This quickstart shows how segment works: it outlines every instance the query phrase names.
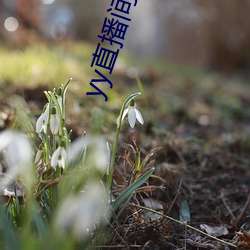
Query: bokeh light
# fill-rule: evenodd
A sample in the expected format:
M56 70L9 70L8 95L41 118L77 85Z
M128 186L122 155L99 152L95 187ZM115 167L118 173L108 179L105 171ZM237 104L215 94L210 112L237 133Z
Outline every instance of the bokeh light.
M9 17L5 19L4 24L5 29L10 32L13 32L17 30L19 25L18 22L19 21L15 18L13 17Z
M42 4L46 5L50 5L50 4L54 3L55 0L42 0L42 2L41 0Z
M65 37L65 36L67 32L67 30L65 26L61 24L55 24L57 25L53 25L51 28L50 33L53 38L54 39L59 40Z

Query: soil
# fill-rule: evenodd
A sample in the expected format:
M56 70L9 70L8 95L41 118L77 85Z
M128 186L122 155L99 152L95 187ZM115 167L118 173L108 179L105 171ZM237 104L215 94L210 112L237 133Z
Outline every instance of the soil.
M113 192L117 196L136 175L134 163L134 156L132 148L141 153L141 160L155 150L154 154L141 169L141 174L151 167L155 167L154 175L149 179L148 183L137 192L121 215L115 226L110 226L113 237L103 249L135 249L164 250L187 249L192 250L215 249L222 250L235 249L226 243L230 243L237 246L240 242L244 242L246 247L250 247L249 239L239 237L236 232L250 231L250 128L249 112L250 96L245 94L245 90L249 90L249 84L237 96L243 104L240 108L245 112L239 117L239 113L230 113L230 117L224 120L213 114L222 107L211 105L210 93L200 95L189 83L184 86L190 91L187 97L182 94L183 100L181 105L164 116L164 112L156 108L159 103L155 103L152 96L161 96L162 91L172 91L172 95L180 95L173 85L162 85L162 78L161 82L156 80L151 86L144 86L148 93L152 93L148 100L154 112L155 123L147 121L143 129L138 123L135 130L123 128L121 132L119 148ZM41 109L45 101L43 91L47 87L41 87L32 89L11 90L24 96L32 111ZM185 226L185 221L188 225L208 233L225 242L220 242ZM74 124L78 132L80 115L76 115L70 120L75 119ZM142 206L158 211L158 214L149 211L138 206ZM168 216L184 223L183 225L159 214ZM112 139L114 134L107 132L107 137ZM2 129L9 125L2 123ZM230 106L226 111L231 110ZM226 83L222 88L226 88Z

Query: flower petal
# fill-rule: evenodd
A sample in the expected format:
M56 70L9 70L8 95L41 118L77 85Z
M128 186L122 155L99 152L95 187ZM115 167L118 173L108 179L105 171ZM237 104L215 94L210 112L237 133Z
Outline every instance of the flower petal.
M58 133L59 129L59 125L58 116L56 114L52 114L54 115L51 115L50 122L50 126L51 132L54 136L55 135Z
M13 139L14 135L13 132L6 130L5 131L0 133L0 151L4 150L9 144Z
M8 146L7 145L6 152L6 156L8 160L9 166L11 168L20 168L23 166L30 164L32 159L32 148L28 139L25 135L13 132L13 138Z
M43 121L43 126L42 124L41 131L43 131L46 135L47 131L47 122L45 121Z
M63 148L62 147L61 154L61 166L60 167L64 169L66 164L67 158L67 153L65 149Z
M42 131L42 127L44 122L44 113L42 113L40 117L38 119L36 123L36 132L39 133Z
M134 128L136 120L136 115L135 108L134 107L130 107L129 114L128 112L128 117L129 123L132 128Z
M47 123L48 122L49 114L49 106L51 105L48 104L44 112L44 119Z
M142 124L144 124L144 120L142 115L139 110L138 111L135 107L136 119Z
M119 115L116 121L117 126L119 121L120 116Z
M122 117L122 121L124 119L129 110L129 108L126 108L123 113Z
M96 226L100 223L104 223L108 220L109 216L109 208L104 198L104 191L102 187L99 182L93 182L88 185L80 195L70 195L66 197L57 211L54 222L57 230L61 233L70 233L79 240L83 240L90 239L92 233Z
M59 146L54 152L51 158L51 166L55 168L57 166L58 162L59 155L61 154L61 147Z
M107 172L108 166L109 168L110 156L110 152L108 151L107 142L100 138L95 138L93 141L93 147L94 145L93 153L93 157L95 165L99 171L100 170L102 172Z
M57 96L57 100L61 110L62 112L62 96Z
M7 130L0 134L0 150L5 149L4 159L8 166L7 172L3 178L0 183L0 189L4 188L16 178L21 177L27 187L33 182L32 159L33 154L31 144L27 137L25 135L15 132L9 131ZM1 140L4 139L4 141Z
M37 165L40 160L41 160L42 156L43 150L38 150L35 157L35 162Z

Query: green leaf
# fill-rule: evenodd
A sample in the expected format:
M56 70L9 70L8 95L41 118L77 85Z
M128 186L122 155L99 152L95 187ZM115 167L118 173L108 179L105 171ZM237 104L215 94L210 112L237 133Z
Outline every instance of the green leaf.
M0 228L2 229L5 240L7 250L21 250L20 242L17 234L14 230L14 229L9 222L7 213L5 213L0 207Z
M41 214L37 213L35 213L34 216L34 222L36 226L37 232L38 230L38 235L41 236L43 236L45 231L45 225L42 217Z
M133 194L132 192L124 203L115 217L112 223L113 226L119 218L122 213L126 207L133 195Z
M142 164L141 166L141 161L140 152L137 154L136 165L135 171L138 173L140 171Z
M139 178L132 184L121 193L116 200L112 203L112 207L114 211L121 205L123 201L127 199L130 195L144 183L145 183L152 174L154 172L154 168L149 169L144 175Z
M180 221L183 222L190 222L191 218L189 206L187 200L183 200L181 203L181 207L179 213L180 211Z

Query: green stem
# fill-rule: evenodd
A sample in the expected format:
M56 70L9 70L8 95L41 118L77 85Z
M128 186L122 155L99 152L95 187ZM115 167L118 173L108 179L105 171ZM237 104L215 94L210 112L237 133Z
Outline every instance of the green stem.
M118 117L118 122L116 130L116 134L114 142L114 144L111 161L108 175L107 180L107 192L108 194L111 190L113 180L113 176L114 170L115 160L117 149L119 135L121 126L122 116L125 109L125 107L130 101L131 100L142 93L138 92L129 96L124 102L120 111L119 118Z
M65 105L66 97L65 99L67 89L70 82L71 82L72 78L70 78L67 83L63 86L62 95L62 127L66 126L65 125Z
M49 114L47 126L46 132L47 131L45 135L46 138L45 143L45 148L46 160L46 164L50 163L49 162L49 157L51 148L50 145L50 139L49 135L50 125L50 117L52 109L52 101L49 97L48 101L49 99ZM45 93L46 95L46 92Z
M56 149L56 136L54 135L52 135L52 141L53 145L52 143L53 147L53 153Z
M63 121L62 112L59 104L56 97L55 98L54 92L53 94L50 90L48 93L49 93L51 98L53 101L53 102L55 105L59 114L58 113L60 121L59 130L59 136L62 136L63 134L63 123L64 123Z

